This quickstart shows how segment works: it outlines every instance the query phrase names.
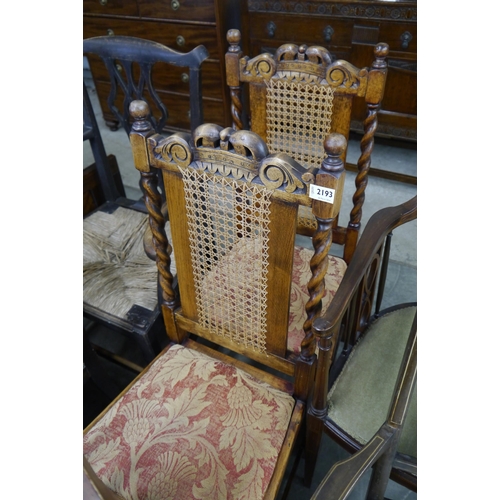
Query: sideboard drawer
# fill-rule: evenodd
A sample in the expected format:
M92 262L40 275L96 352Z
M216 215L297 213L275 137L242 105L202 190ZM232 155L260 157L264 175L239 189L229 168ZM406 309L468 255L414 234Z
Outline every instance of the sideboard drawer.
M145 18L149 17L154 18L189 21L198 21L216 23L214 0L138 0L141 17Z
M251 13L249 22L250 32L250 38L262 41L268 41L279 40L283 43L293 42L299 44L307 42L308 45L320 45L330 50L334 47L350 46L354 21L343 22L339 22L335 19L328 18L314 17L305 20L297 16L283 15L276 15L270 16L266 14L258 13Z
M83 34L83 39L99 36L111 36L115 35L124 36L137 36L136 33L139 30L135 27L137 23L135 23L131 20L126 20L114 18L96 17L84 17Z
M138 16L139 12L137 4L135 0L83 0L83 12L88 13L106 15L117 15Z
M218 52L216 28L212 26L199 26L146 20L141 22L133 22L130 20L116 19L96 18L85 20L83 34L85 38L107 35L117 35L132 36L155 41L181 52L187 52L199 45L203 45L207 48L211 59L218 59Z
M142 24L143 33L142 37L160 43L180 52L188 52L199 45L204 45L210 55L210 59L214 59L219 60L219 51L217 43L217 31L215 26L200 26L196 25L149 21L144 21Z
M380 25L379 41L383 41L389 44L390 49L390 53L399 52L417 53L417 28L415 24L405 23L393 23L392 25L386 24Z

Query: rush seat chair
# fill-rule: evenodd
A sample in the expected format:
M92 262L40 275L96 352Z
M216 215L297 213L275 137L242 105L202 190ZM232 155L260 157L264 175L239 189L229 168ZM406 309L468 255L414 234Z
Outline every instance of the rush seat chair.
M316 357L311 340L311 323L320 313L330 261L329 251L333 221L339 209L341 195L332 203L309 198L307 184L313 182L325 189L342 191L345 137L331 133L325 140L326 157L319 169L311 171L284 154L270 155L265 143L257 134L211 124L201 125L191 134L176 133L167 137L154 133L144 101L133 101L130 112L135 119L130 136L136 167L141 173L159 271L162 315L170 342L164 350L84 433L84 456L101 481L123 498L233 498L254 500L276 497L295 443L304 424L306 404L312 388ZM315 249L304 253L294 246L298 205L310 206L319 226L314 235ZM172 245L176 251L177 276L173 277L158 188L157 170L162 174L171 225ZM300 305L302 330L299 356L293 356L288 346L290 324ZM308 298L306 302L294 290L305 287Z
M152 360L160 350L158 336L163 329L162 318L158 304L157 272L151 238L148 233L147 210L142 200L129 200L118 189L108 165L96 156L98 176L105 195L105 202L84 218L83 273L84 278L83 301L84 316L108 327L133 340L139 345L146 363ZM99 59L100 63L92 65L109 79L110 92L107 103L128 135L131 129L129 105L134 99L145 99L154 110L156 116L151 118L152 127L160 133L168 120L168 103L164 102L162 94L155 90L154 81L170 69L179 66L187 68L189 72L191 126L193 131L203 120L200 66L209 57L206 48L200 45L188 53L180 53L158 43L133 37L119 36L102 36L83 40L83 54ZM101 136L87 95L85 107L94 118L92 128L94 136ZM168 221L165 230L170 231Z

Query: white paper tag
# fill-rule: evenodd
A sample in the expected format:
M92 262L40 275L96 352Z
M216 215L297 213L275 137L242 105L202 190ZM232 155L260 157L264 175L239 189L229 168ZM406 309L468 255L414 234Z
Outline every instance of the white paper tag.
M309 195L310 198L329 203L333 204L335 196L335 190L330 188L323 187L312 184L310 184Z

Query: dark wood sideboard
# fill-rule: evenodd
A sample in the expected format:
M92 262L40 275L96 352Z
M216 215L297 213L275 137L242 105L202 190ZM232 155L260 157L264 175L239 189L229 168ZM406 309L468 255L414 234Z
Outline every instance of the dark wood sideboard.
M388 61L389 68L385 94L379 116L377 136L416 142L417 136L417 1L321 0L241 0L242 42L244 53L252 58L263 51L271 51L286 42L324 46L339 59L345 59L358 67L369 66L373 60L373 48L379 42L389 43L390 50ZM361 133L365 110L360 102L353 105L353 130Z
M128 35L154 40L181 51L188 51L200 44L205 45L211 56L202 66L202 85L204 104L204 121L231 126L229 93L225 81L224 55L227 49L226 33L229 28L241 29L243 52L252 57L264 51L274 50L283 43L291 42L325 46L338 58L346 59L358 67L369 66L373 59L373 47L380 41L390 45L389 66L385 95L379 117L377 136L416 142L417 136L417 0L393 1L343 0L83 0L83 26L84 38L102 35ZM158 88L171 95L167 130L189 130L189 107L187 74L180 68L158 78ZM105 68L95 57L88 56L105 120L112 129L118 124L105 102L110 87ZM355 103L353 111L353 131L361 132L365 112L362 103Z
M229 92L225 83L225 53L227 49L226 34L228 29L240 26L239 0L83 0L83 38L106 35L110 36L117 35L133 36L155 41L182 52L187 52L201 44L207 48L210 56L202 65L202 84L204 121L227 125L231 124ZM170 72L152 76L155 87L163 95L170 114L165 129L173 131L179 130L190 131L189 111L189 78L184 68L173 68ZM109 79L104 64L96 57L89 54L88 58L105 121L111 129L116 129L118 125L106 102L110 87Z

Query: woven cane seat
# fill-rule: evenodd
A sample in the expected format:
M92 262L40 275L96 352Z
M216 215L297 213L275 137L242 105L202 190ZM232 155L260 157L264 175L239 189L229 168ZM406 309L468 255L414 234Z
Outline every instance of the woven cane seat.
M186 347L174 345L155 361L151 368L126 392L84 438L84 455L101 480L125 499L246 499L257 500L262 498L272 475L279 451L282 445L294 405L293 397L257 379L241 370Z
M126 320L132 306L137 305L153 311L157 304L157 270L156 263L147 257L144 251L143 240L148 223L147 216L143 213L121 207L110 213L98 210L83 220L83 299L84 303L113 316ZM170 227L167 222L166 231L170 235ZM173 268L175 273L175 261L172 254Z
M396 310L382 316L372 323L353 350L346 364L328 394L328 418L362 445L366 444L386 420L401 362L416 310L416 306ZM417 393L416 386L410 400L408 413L399 443L398 451L413 458L417 456Z

